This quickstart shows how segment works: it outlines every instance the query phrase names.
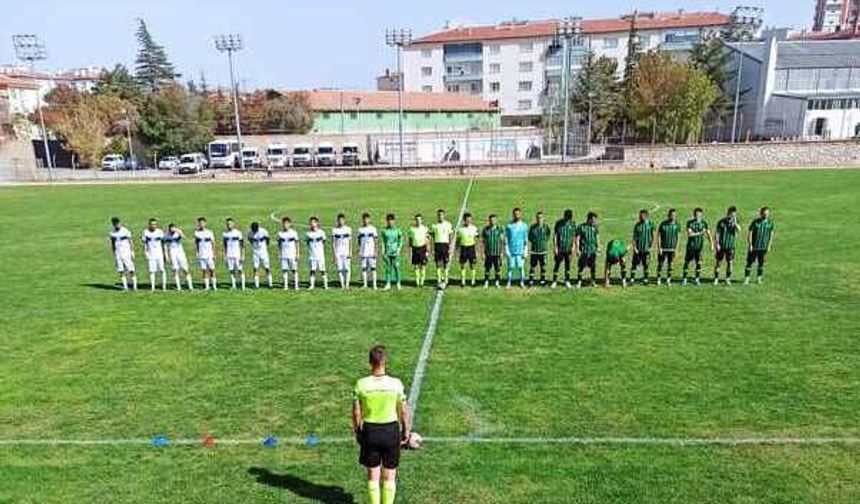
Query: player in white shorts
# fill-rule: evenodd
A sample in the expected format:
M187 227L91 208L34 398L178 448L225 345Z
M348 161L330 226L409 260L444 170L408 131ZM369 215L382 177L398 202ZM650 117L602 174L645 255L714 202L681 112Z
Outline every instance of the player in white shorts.
M328 282L326 269L325 252L326 233L319 226L319 221L317 217L310 217L309 224L310 229L305 234L305 239L308 249L309 268L310 270L309 289L314 289L317 272L322 276L324 289L328 289Z
M337 215L336 222L336 227L332 229L332 247L341 288L348 289L351 281L351 255L352 229L346 223L345 215L341 213Z
M186 282L189 290L193 290L193 283L187 258L183 245L183 241L185 237L183 231L173 223L170 223L166 234L164 238L169 259L174 276L176 290L181 291L182 289L180 278L180 272L185 275Z
M254 282L255 288L259 288L260 282L260 268L265 269L267 278L268 287L272 289L273 285L268 247L270 240L269 233L265 228L261 228L257 222L252 222L248 236L252 251L252 263L254 271Z
M166 290L167 280L165 264L164 243L164 234L163 230L159 228L156 219L150 218L147 227L142 234L142 240L147 261L151 290L155 292L156 286L156 274L160 274L162 290Z
M207 227L207 220L203 217L197 218L197 228L194 233L196 253L199 266L203 272L205 290L209 290L211 280L211 288L217 291L217 281L215 273L216 250L214 233Z
M241 231L236 228L235 223L231 217L226 220L226 228L222 235L223 240L225 260L226 266L231 278L231 289L236 289L237 285L237 275L241 281L240 285L242 290L246 290L246 279L243 267L244 257L244 237Z
M379 235L375 226L373 226L371 218L367 212L362 215L362 225L358 231L358 243L363 284L364 289L368 287L368 279L369 273L372 277L372 286L374 290L377 289L377 263Z
M288 290L290 282L289 273L293 274L294 289L299 290L299 284L298 262L299 258L299 237L297 232L292 227L292 221L290 217L283 217L281 221L282 225L282 229L278 234L278 244L280 261L280 265L283 277L284 290Z
M109 239L112 253L114 258L116 271L120 277L123 290L128 290L129 286L129 280L131 280L132 288L137 291L137 279L134 261L134 253L131 232L124 226L119 218L113 217L111 220L112 228L109 234Z

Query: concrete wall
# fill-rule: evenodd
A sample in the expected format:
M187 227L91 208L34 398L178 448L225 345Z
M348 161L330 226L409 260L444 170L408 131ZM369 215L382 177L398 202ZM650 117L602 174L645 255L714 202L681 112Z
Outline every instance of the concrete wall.
M693 167L707 169L734 168L791 167L826 167L845 166L860 167L860 141L843 141L841 142L783 142L739 144L721 144L694 146L678 146L630 147L625 150L625 167L665 169Z
M0 181L7 181L34 180L36 177L36 158L30 141L25 139L12 139L4 136L0 132Z

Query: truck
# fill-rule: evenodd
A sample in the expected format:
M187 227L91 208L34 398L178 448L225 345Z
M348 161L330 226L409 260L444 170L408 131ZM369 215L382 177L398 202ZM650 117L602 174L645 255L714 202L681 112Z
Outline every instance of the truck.
M287 146L282 144L271 144L267 147L266 156L267 167L270 169L282 169L289 166L289 150Z
M320 142L317 147L316 152L316 166L336 166L337 154L335 148L330 142Z
M305 143L301 143L294 146L292 154L292 167L308 167L313 165L312 145Z
M253 147L244 147L241 152L242 158L242 167L247 169L252 168L258 168L262 165L260 153L258 149Z
M212 168L236 168L240 167L240 148L238 142L230 140L216 140L208 144L208 150L209 166Z
M347 166L355 166L361 164L359 157L359 145L355 143L347 142L343 144L341 154L342 165Z

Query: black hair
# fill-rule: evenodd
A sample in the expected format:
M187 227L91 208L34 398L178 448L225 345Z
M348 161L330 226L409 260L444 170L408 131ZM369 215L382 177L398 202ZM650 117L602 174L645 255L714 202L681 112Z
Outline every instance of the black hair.
M150 223L157 222L157 219L153 217L151 217L148 222Z
M728 208L727 213L732 213L737 212L737 207L733 205Z
M445 213L445 210L440 208L439 210L438 208L436 214Z
M228 217L225 221L226 222L234 222L234 219L232 217Z
M345 219L345 214L343 213L338 213L337 215L337 219Z
M515 207L513 210L513 212L522 212L522 209L519 207Z
M416 213L414 216L414 218L423 218L422 214L420 213Z
M572 209L569 209L565 210L563 215L564 219L569 220L573 218L573 211Z
M386 216L386 220L394 220L395 218L395 214L391 213L388 213Z
M597 218L598 217L597 213L593 212L594 211L589 211L587 214L587 220L592 220Z
M384 346L380 345L376 345L370 349L369 354L369 363L374 367L382 365L386 362L387 354L387 350Z
M497 215L495 214L490 214L488 217L488 219L493 219L497 218Z
M464 220L467 218L471 218L472 216L473 215L469 212L465 212L463 216Z
M168 229L175 228L176 226L176 224L172 222L171 221L168 225Z
M667 215L669 215L677 212L675 208L674 207L669 209Z
M290 222L291 224L292 220L289 216L283 216L281 220L282 223Z
M703 211L704 210L700 207L696 207L694 210L694 213L702 213Z
M543 211L539 211L536 213L536 217L544 216L544 212Z
M639 215L646 215L646 216L650 214L649 210L647 209L641 209L639 213L641 214Z
M250 225L251 230L254 232L256 232L259 228L259 223L257 222L252 222Z
M198 223L203 222L207 221L205 217L198 217L197 220Z
M760 208L760 213L765 213L763 212L769 211L769 207L768 206L764 206Z
M314 221L319 222L319 221L318 217L314 216L311 216L309 220L310 221Z
M366 219L371 217L369 213L368 212L364 212L362 215L362 219Z
M117 225L122 221L117 217L112 217L110 220L112 225L116 226Z

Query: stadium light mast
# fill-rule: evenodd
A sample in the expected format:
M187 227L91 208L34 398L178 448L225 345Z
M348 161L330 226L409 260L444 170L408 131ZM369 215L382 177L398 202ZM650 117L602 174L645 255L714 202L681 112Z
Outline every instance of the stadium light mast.
M582 18L578 16L570 17L570 16L563 19L557 26L557 35L563 38L562 79L564 102L563 144L561 160L565 163L569 150L569 123L570 115L569 110L570 106L569 91L570 93L571 42L577 45L581 44L582 24Z
M234 69L234 53L240 51L244 48L243 39L241 35L237 34L230 34L226 35L215 35L215 46L218 51L223 53L227 53L229 63L231 92L233 100L236 136L240 152L239 154L241 160L241 150L243 149L239 107L238 84L235 78ZM240 165L244 167L244 161Z
M738 57L739 61L737 66L736 83L733 112L731 139L731 143L736 143L738 139L739 127L738 121L744 54L742 49L744 41L753 39L757 31L761 26L763 22L763 8L744 6L739 6L734 9L731 16L732 24L732 36L737 38L738 42Z
M22 61L27 62L29 66L32 79L36 85L37 110L39 118L41 134L43 142L47 166L49 171L49 178L53 179L53 162L46 130L42 108L41 92L41 88L35 73L35 62L47 59L47 51L45 46L35 34L13 35L13 44L17 58Z
M385 31L385 42L387 46L396 48L398 91L398 125L399 147L399 164L402 169L404 166L404 137L403 124L404 118L403 103L404 81L402 66L402 52L403 48L410 45L412 40L412 34L411 29L390 29Z

